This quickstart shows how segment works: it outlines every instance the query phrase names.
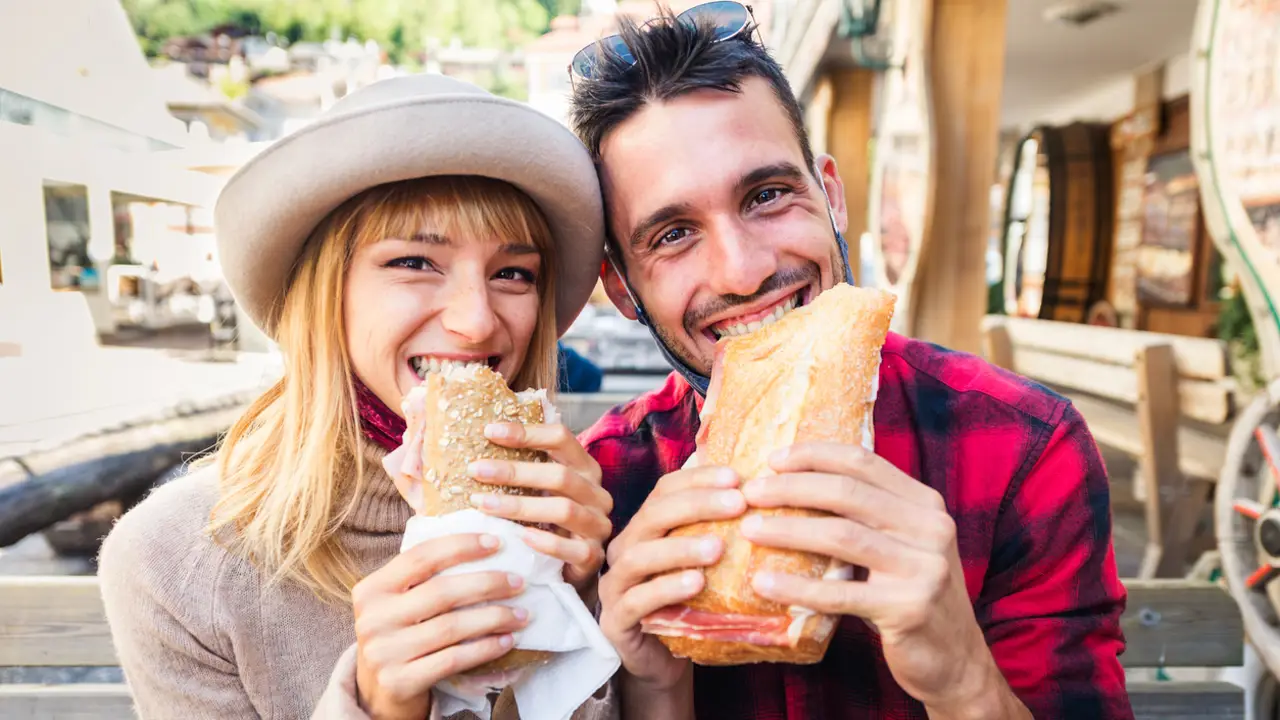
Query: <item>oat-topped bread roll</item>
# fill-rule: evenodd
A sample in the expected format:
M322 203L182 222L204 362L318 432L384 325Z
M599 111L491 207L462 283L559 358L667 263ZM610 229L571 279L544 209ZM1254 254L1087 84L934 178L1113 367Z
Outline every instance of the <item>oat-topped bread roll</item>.
M840 284L819 295L816 300L747 335L721 339L702 415L696 460L699 465L729 466L745 480L773 473L767 459L775 449L803 442L826 441L873 447L872 414L877 391L881 349L887 335L895 299L890 293ZM757 596L752 589L752 576L761 570L815 578L846 578L852 569L833 558L754 545L739 534L740 521L753 514L805 516L825 514L810 509L753 509L739 519L697 523L671 532L673 536L718 536L726 547L719 562L707 568L705 589L686 604L667 608L646 618L641 629L657 636L676 655L703 665L732 665L759 662L814 664L823 658L838 619L798 607L786 607Z
M529 490L483 483L468 476L468 464L481 459L533 462L548 462L544 452L507 448L488 441L483 432L490 423L514 422L536 424L559 422L558 414L544 390L513 392L501 375L483 364L446 362L425 372L423 382L404 397L402 408L407 426L402 446L388 458L396 488L419 516L436 516L473 508L469 497L474 493L507 494L530 494ZM548 662L555 653L516 649L463 675L481 676L528 668Z

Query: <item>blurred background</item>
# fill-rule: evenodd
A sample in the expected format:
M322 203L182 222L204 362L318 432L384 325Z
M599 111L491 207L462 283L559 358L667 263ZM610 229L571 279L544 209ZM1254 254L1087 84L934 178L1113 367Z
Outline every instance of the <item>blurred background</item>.
M781 63L802 105L814 150L835 156L846 184L851 254L859 284L885 288L900 296L894 330L985 357L1071 397L1091 425L1112 477L1117 557L1124 578L1200 581L1229 590L1236 658L1204 676L1244 687L1250 717L1275 717L1280 640L1274 606L1280 606L1280 502L1267 458L1280 412L1280 159L1280 0L757 0L750 4L762 39ZM577 50L614 30L619 16L648 19L657 5L639 0L0 0L0 577L92 576L94 552L110 523L156 484L173 480L279 372L278 350L242 315L221 279L210 210L225 179L274 141L305 127L340 98L381 78L434 72L466 79L565 122L570 84L566 68ZM670 370L645 328L622 318L599 290L561 345L597 369L599 382L566 395L569 423L580 431L608 408L661 383ZM1151 677L1169 680L1165 651ZM671 0L677 12L699 3Z

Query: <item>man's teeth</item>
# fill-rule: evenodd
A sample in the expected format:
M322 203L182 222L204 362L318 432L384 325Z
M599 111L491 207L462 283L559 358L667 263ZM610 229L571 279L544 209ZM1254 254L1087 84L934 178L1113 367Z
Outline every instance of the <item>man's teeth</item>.
M475 367L486 366L485 361L462 361L436 358L432 357L413 357L411 361L412 367L421 378L430 373L438 373L466 367Z
M796 307L798 303L799 294L797 293L775 308L771 314L761 319L746 323L741 323L720 327L713 330L719 337L731 337L745 335L772 324Z

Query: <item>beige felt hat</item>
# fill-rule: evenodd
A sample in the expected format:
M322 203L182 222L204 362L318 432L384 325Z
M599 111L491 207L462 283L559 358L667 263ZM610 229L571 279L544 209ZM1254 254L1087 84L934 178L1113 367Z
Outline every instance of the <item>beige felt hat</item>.
M330 211L366 189L386 183L434 175L476 175L507 181L529 195L543 211L557 245L557 326L562 335L585 306L595 286L603 256L604 218L597 175L588 151L566 127L525 104L498 97L474 85L447 76L422 74L379 81L344 97L314 123L274 143L243 166L227 182L216 203L214 217L220 262L230 290L252 320L273 339L287 281L306 239Z

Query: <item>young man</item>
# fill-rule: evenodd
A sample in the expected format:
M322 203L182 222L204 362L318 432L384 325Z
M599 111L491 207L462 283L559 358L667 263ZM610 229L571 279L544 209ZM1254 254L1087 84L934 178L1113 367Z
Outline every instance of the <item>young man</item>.
M972 357L892 334L884 348L875 420L876 452L840 445L796 446L773 464L779 474L764 479L734 478L722 468L681 469L692 452L717 336L768 316L795 297L801 302L847 278L846 209L840 175L831 157L812 157L795 98L778 66L752 38L745 7L711 2L675 18L666 14L641 28L631 25L575 58L573 122L597 160L609 215L608 293L624 314L647 324L677 370L662 388L608 414L582 437L615 500L615 536L600 586L602 627L623 656L624 718L823 718L1131 718L1118 656L1124 645L1118 621L1125 599L1112 552L1108 480L1088 428L1066 399ZM669 530L700 520L739 516L750 506L790 506L829 510L834 518L772 518L742 531L759 544L819 552L870 570L864 581L812 581L786 576L756 577L754 588L765 597L845 616L821 664L693 668L639 628L642 617L698 593L704 568L723 551L717 541L666 537Z

